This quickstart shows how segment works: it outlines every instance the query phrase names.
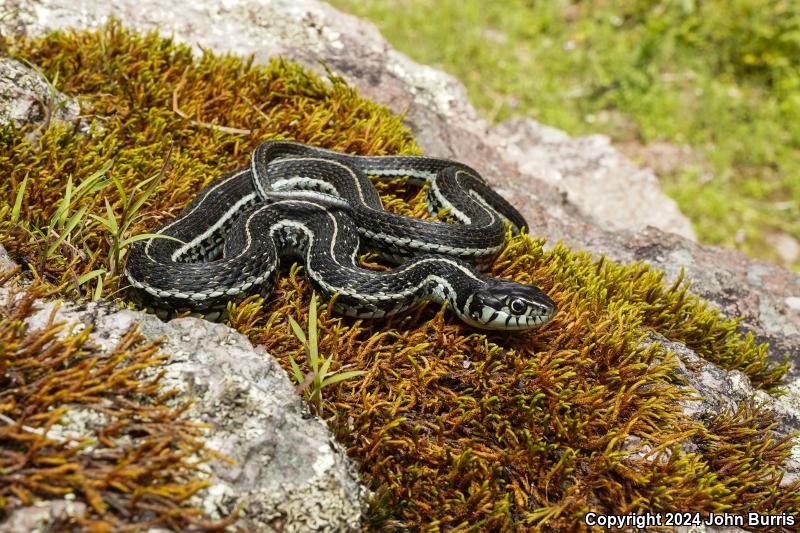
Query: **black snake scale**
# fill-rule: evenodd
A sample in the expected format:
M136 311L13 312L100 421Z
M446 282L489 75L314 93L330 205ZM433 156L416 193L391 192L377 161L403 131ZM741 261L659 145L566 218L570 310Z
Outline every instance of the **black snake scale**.
M478 267L487 266L503 247L506 221L517 231L527 225L519 213L485 183L477 172L463 164L437 158L402 156L354 156L289 141L266 141L254 151L250 167L224 176L207 186L175 220L157 231L180 240L155 238L133 244L124 273L143 301L159 308L211 310L251 293L270 291L280 256L294 256L303 259L308 278L325 299L338 294L333 310L350 316L379 318L401 312L424 300L444 302L467 324L486 329L520 330L534 328L552 319L557 306L536 286L483 276ZM429 185L426 200L432 212L446 207L459 224L432 222L384 212L379 195L368 176L389 179L407 175L412 182ZM376 272L359 267L358 252L372 249L399 266L388 272Z

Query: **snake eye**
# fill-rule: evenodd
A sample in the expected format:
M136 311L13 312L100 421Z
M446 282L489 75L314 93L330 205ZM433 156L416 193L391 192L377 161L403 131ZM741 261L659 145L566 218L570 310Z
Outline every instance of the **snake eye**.
M522 315L526 311L528 306L524 300L516 298L509 303L509 307L512 312L516 315Z

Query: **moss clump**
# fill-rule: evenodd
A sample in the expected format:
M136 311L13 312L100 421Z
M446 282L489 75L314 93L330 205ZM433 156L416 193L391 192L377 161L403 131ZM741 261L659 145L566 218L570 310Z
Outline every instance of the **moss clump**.
M797 513L800 508L799 486L779 488L781 463L788 455L792 442L773 438L771 421L753 408L706 424L686 418L678 404L690 396L673 381L672 356L656 344L646 348L638 344L644 331L653 330L691 342L700 330L715 333L729 325L678 286L665 286L661 275L641 265L625 267L573 253L560 246L543 253L541 241L515 236L491 273L523 281L537 279L561 306L555 320L531 334L484 334L469 330L445 311L430 305L384 322L354 321L332 315L325 309L319 314L320 354L335 352L341 365L369 372L359 383L347 382L329 397L328 412L335 430L383 497L375 501L376 524L443 528L499 530L528 526L574 531L587 511L621 514L650 511L743 512L752 511ZM286 323L286 316L304 312L310 288L294 270L279 285L269 303L256 296L230 308L231 323L273 353L288 367L288 357L302 358L302 352ZM710 349L757 361L759 350L746 351L750 340L729 339L696 344L698 351ZM782 371L764 366L771 379L778 379ZM689 453L682 447L688 441L701 449ZM741 498L744 485L749 498Z
M16 508L34 504L37 500L67 498L83 503L90 512L51 526L55 529L79 527L94 531L111 531L126 526L135 529L161 525L180 530L192 525L216 526L205 521L199 511L185 505L186 500L208 485L198 467L210 458L201 441L202 427L183 419L180 414L188 405L175 409L163 404L172 394L160 388L160 374L143 380L141 371L159 366L167 356L159 352L155 343L144 343L134 328L121 338L113 350L104 353L90 342L91 327L77 331L53 320L53 313L44 328L32 331L23 321L35 312L33 301L45 293L39 286L25 290L9 288L0 309L0 522ZM71 417L92 421L77 435L77 427L68 427L71 436L60 436L59 425ZM0 278L0 287L4 286L11 276Z
M775 472L788 453L788 441L774 441L760 411L706 424L686 418L678 404L687 394L673 382L672 356L658 345L640 346L641 337L651 330L688 345L704 357L725 367L743 369L760 388L777 388L787 368L766 363L766 347L734 332L735 324L706 307L679 282L667 287L661 274L644 265L622 266L559 246L545 253L542 240L514 236L492 267L492 275L539 283L560 305L559 315L544 328L527 334L485 334L466 328L443 309L428 305L386 321L361 321L332 316L324 306L319 314L320 354L336 353L337 365L368 372L363 379L343 382L327 392L324 414L377 492L371 525L496 530L541 526L574 531L587 511L618 513L649 510L799 512L800 490L779 490ZM261 68L235 57L204 56L194 60L189 50L153 35L137 37L113 25L98 33L54 34L37 41L13 43L14 53L40 66L52 80L58 72L59 90L82 98L84 114L104 127L95 137L81 137L70 128L49 127L36 149L24 141L24 131L5 130L0 137L0 162L12 172L0 189L8 213L24 176L30 176L21 222L0 222L0 238L35 276L60 288L62 296L88 296L92 290L80 277L108 263L109 236L91 220L60 249L41 260L42 238L30 229L46 227L70 174L77 184L113 158L110 172L128 187L159 172L172 145L170 163L134 232L148 230L178 213L201 187L224 171L245 163L251 149L264 139L279 136L361 154L414 153L417 147L396 116L356 95L337 78L320 79L291 64L277 61ZM306 317L311 294L299 268L290 268L267 298L256 296L229 306L230 324L270 350L288 369L290 356L303 362L303 350L289 328L287 316ZM422 215L421 195L399 183L380 189L389 209ZM111 186L84 200L87 210L103 216L105 199L118 216L123 202ZM109 276L101 291L110 297L117 288L118 278ZM748 449L763 450L746 463ZM698 450L683 449L686 441L696 444ZM750 497L740 497L743 482Z

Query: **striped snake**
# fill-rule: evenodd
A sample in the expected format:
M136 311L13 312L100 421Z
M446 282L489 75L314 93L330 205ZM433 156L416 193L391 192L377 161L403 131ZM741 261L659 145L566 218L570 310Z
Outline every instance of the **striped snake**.
M329 300L335 293L334 311L350 316L376 318L397 314L425 300L444 302L466 323L483 329L522 330L534 328L550 320L556 311L555 303L536 286L484 276L479 269L487 266L503 248L506 221L518 232L527 223L511 205L489 188L477 172L461 163L436 158L401 156L355 156L289 141L266 141L253 152L250 167L226 175L207 186L175 220L156 231L173 239L149 239L133 244L124 273L144 303L163 309L189 309L207 314L251 293L270 291L281 255L303 258L306 273L316 290ZM386 212L368 175L388 180L407 175L411 184L428 185L426 202L431 213L447 207L458 224L444 224ZM361 268L357 254L364 250L375 250L385 259L398 265L386 273Z

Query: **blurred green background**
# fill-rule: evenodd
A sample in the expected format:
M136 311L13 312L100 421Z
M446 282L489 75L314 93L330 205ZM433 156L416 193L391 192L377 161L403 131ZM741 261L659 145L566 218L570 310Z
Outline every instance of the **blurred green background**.
M489 121L496 122L515 116L526 116L576 135L602 133L611 137L615 146L634 160L657 170L665 193L673 197L692 222L700 241L739 248L747 253L800 270L800 6L799 0L527 0L330 0L339 9L372 20L395 47L418 61L451 72L467 86L472 102Z

